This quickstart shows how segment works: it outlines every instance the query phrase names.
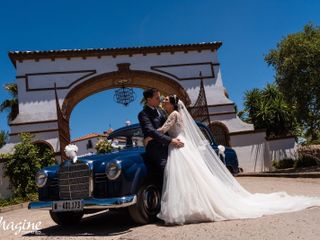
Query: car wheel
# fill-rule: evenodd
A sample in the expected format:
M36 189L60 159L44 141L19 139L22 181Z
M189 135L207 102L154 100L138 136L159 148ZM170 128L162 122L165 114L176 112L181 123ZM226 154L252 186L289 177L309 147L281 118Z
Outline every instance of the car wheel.
M148 183L142 185L137 194L137 202L135 205L129 206L128 210L131 217L135 223L142 224L146 224L154 221L158 218L156 216L160 209L160 205L161 197L159 188L156 184L152 183Z
M80 222L84 214L83 211L71 212L52 212L52 210L49 211L51 217L54 222L61 226L69 226L77 224Z
M227 168L233 176L235 175L234 172L233 168L231 166L227 166Z

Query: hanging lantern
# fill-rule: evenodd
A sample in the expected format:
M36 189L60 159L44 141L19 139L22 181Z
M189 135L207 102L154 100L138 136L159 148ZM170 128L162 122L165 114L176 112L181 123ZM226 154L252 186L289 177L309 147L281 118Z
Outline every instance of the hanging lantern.
M134 90L132 88L128 88L124 86L122 86L122 87L116 90L115 91L114 97L114 101L125 106L126 106L130 103L134 101L136 96Z

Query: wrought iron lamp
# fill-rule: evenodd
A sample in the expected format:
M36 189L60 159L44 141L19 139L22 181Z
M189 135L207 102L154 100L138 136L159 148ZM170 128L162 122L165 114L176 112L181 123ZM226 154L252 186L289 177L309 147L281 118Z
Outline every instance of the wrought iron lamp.
M128 88L123 85L122 87L116 90L115 91L114 97L114 101L125 106L132 102L136 99L136 95L133 89L132 88Z

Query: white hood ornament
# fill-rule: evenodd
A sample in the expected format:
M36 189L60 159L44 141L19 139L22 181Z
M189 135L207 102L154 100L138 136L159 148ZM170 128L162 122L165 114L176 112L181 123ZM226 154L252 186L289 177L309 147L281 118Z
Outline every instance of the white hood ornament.
M69 144L65 147L64 151L67 157L72 159L72 162L75 163L77 162L78 156L77 158L78 147L74 144Z

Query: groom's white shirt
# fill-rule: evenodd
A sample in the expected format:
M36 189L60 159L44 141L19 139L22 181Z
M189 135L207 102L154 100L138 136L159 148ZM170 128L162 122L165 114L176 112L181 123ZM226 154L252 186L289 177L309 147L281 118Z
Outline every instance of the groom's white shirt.
M147 106L153 110L156 109L159 116L160 114L160 113L158 109L159 108L156 108L152 106L151 106L148 104L146 104Z

